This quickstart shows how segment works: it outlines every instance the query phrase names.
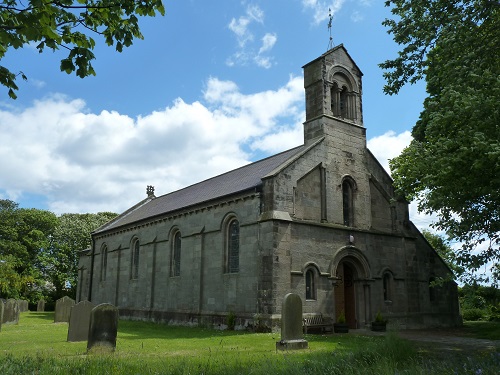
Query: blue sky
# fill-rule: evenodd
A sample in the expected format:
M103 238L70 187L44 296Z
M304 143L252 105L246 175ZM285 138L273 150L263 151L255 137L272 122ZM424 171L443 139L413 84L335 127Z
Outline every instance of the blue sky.
M165 1L165 17L140 19L144 37L119 54L97 39L95 67L98 76L82 79L59 71L59 62L65 51L38 53L34 46L9 51L1 63L14 71L23 71L28 77L28 82L21 82L17 100L8 99L5 88L0 90L0 198L14 200L24 207L48 209L56 213L73 212L123 211L146 196L146 185L154 185L158 196L302 143L302 123L304 119L304 100L302 66L326 52L329 43L328 8L333 12L332 36L334 45L342 43L363 72L363 109L369 147L385 166L388 158L396 156L410 140L409 132L418 118L425 95L425 84L405 87L398 96L384 96L382 70L376 65L396 56L398 47L380 23L391 14L382 1L368 0L316 1L312 0L234 1ZM413 209L413 220L425 224L428 219L417 217Z

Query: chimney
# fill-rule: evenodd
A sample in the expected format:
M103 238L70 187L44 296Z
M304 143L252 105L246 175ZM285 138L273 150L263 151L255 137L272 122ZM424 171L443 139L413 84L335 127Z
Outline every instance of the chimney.
M150 185L148 185L147 188L146 193L147 191L147 197L151 199L154 199L155 198L154 191L154 186Z

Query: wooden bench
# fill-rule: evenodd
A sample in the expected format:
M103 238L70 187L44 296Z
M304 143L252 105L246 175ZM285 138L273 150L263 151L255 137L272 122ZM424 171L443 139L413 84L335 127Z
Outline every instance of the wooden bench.
M313 329L321 329L321 332L329 331L333 331L333 320L329 317L325 317L321 314L308 314L303 316L303 327L304 333L308 334L308 330Z

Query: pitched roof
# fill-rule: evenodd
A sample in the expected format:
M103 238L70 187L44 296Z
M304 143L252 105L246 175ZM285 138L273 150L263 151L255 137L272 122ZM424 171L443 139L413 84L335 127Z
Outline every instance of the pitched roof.
M306 149L304 145L283 152L236 169L187 187L152 199L148 198L140 202L120 215L116 218L96 230L94 234L100 233L145 220L154 217L230 195L257 188L262 184L262 178L278 168L283 164Z

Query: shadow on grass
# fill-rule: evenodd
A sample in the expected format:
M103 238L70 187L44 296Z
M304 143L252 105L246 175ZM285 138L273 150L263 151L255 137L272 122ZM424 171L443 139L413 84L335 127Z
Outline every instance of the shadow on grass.
M138 340L159 338L160 339L194 339L220 337L227 337L252 334L254 332L242 331L238 331L220 330L211 328L176 326L171 325L147 322L137 321L120 320L118 326L118 335L123 334L128 335L127 339ZM275 336L279 337L279 333Z
M28 318L31 319L35 319L47 321L54 321L54 312L38 312L30 311L25 313Z

